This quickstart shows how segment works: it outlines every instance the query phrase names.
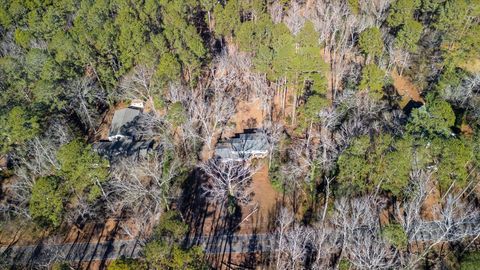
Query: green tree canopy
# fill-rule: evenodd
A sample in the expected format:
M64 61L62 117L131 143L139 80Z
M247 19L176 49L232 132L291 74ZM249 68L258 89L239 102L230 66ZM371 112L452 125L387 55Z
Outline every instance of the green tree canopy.
M58 227L62 220L63 204L62 199L64 194L58 189L61 179L54 176L38 178L32 188L32 193L29 204L29 211L32 217L39 224L43 226L49 226Z
M425 137L441 136L448 137L452 133L451 129L455 123L455 115L449 103L441 99L430 96L422 107L413 110L406 127L407 131L416 136Z
M437 168L436 174L441 190L446 191L453 182L456 189L457 188L463 188L468 182L469 178L469 174L474 157L473 149L471 140L460 138L462 139L455 138L447 139L437 138L431 142L433 160Z
M361 79L359 86L360 90L368 90L370 96L377 100L382 98L384 94L383 89L386 83L386 75L384 71L374 64L369 64L364 66L362 70L362 74Z
M408 239L404 229L403 228L400 224L389 224L383 227L382 230L382 234L389 243L399 249L406 249L407 245L408 245Z
M383 52L384 46L384 45L381 32L379 27L370 27L372 28L368 28L361 33L359 39L359 43L360 49L364 54L369 55L373 57L381 56Z
M181 73L181 66L177 59L173 54L169 53L164 53L160 58L159 64L158 64L155 76L164 84L168 82L174 81L180 77Z
M394 140L390 135L381 135L371 140L369 136L361 136L355 139L349 147L340 155L337 163L338 167L338 171L337 180L339 184L339 192L342 194L360 194L371 191L379 187L385 192L389 192L396 196L402 196L403 192L409 181L409 176L412 166L412 155L407 152L412 153L412 141L409 139Z
M120 258L115 260L108 265L107 269L110 270L141 270L148 269L145 265L137 260L133 259L124 258Z
M217 37L226 36L231 36L236 27L240 26L240 6L237 0L227 0L224 7L221 3L217 3L214 9L213 13L215 20L215 33Z
M423 24L412 19L406 21L397 34L395 42L398 47L403 48L408 51L413 53L417 51L417 44L420 40L423 29Z
M408 185L412 168L413 156L413 141L411 137L407 136L393 142L389 150L383 155L385 156L377 161L377 168L372 176L375 180L373 181L381 183L381 188L386 191L390 192L396 196L401 196L406 186Z
M309 127L309 125L319 122L321 120L318 115L322 109L327 107L329 103L327 99L318 95L312 95L307 99L306 103L299 108L298 126L298 130L303 131Z
M57 158L61 167L60 171L60 175L64 177L64 181L62 185L66 192L75 192L77 195L86 194L88 199L92 201L100 196L100 184L106 180L108 175L108 161L102 158L97 154L92 151L91 147L84 144L78 139L62 146L58 151Z
M439 7L437 19L434 25L437 30L441 32L442 42L442 49L445 59L445 63L455 66L458 66L474 58L480 57L480 49L478 45L480 42L480 27L478 24L478 20L480 17L480 0L449 0Z
M12 149L16 145L20 145L36 136L39 132L40 127L35 116L31 116L21 107L15 107L10 110L6 116L0 116L0 154L6 153Z
M463 270L475 270L480 268L480 252L478 251L474 252L471 252L467 253L460 258L460 269Z
M413 19L414 11L420 7L421 1L419 0L398 0L391 4L389 11L389 15L387 21L390 27L397 27L402 25L406 23L406 21Z
M188 248L183 248L180 244L188 229L188 225L181 221L180 213L173 211L169 211L164 213L159 223L155 229L153 238L145 247L145 256L149 269L193 269L207 269L202 258L202 250L198 247Z
M166 118L169 123L173 124L174 127L177 127L181 125L187 121L187 115L182 103L178 102L175 102L169 106L169 109Z

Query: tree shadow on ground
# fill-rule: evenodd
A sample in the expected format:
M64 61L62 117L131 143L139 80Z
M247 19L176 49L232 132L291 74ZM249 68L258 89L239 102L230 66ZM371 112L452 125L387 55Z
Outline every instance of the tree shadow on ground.
M238 241L236 234L240 229L240 224L242 221L243 210L241 206L235 205L229 210L226 204L214 205L209 203L204 191L202 185L207 179L197 168L189 176L183 185L183 192L178 203L179 208L186 222L189 226L189 232L186 237L185 242L186 246L201 245L205 248L205 258L211 263L213 268L218 268L222 267L221 265L231 264L233 259L232 254L238 252Z
M186 237L186 239L199 238L203 235L206 219L215 213L209 210L209 205L203 193L204 193L201 186L204 179L202 175L199 171L199 169L194 169L187 178L182 187L182 193L178 202L179 209L183 216L184 220L189 225L189 232ZM187 244L198 244L195 242L187 241Z

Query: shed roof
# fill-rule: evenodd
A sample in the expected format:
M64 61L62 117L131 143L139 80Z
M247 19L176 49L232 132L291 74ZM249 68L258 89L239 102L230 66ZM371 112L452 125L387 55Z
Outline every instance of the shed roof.
M121 135L121 128L128 123L132 121L140 114L140 110L131 108L126 108L115 111L111 125L109 136Z

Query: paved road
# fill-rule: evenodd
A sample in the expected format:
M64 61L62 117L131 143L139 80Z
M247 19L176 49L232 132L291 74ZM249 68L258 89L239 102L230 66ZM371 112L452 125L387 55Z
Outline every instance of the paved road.
M270 241L271 235L265 234L257 234L255 235L222 235L213 237L206 237L194 238L190 239L190 244L201 245L206 253L216 254L223 253L248 253L266 251L270 250Z
M39 265L46 264L51 261L57 260L76 261L86 261L107 260L117 258L122 256L131 257L136 257L139 255L140 247L139 243L135 240L120 240L115 242L91 243L59 244L49 244L43 245L41 244L29 246L14 246L10 248L2 247L0 249L0 254L3 254L8 261L13 262L18 265L27 265L32 264Z
M39 264L44 264L55 259L59 260L74 261L89 261L108 260L118 258L122 256L134 258L139 256L141 249L141 244L136 240L118 240L113 242L89 243L61 244L40 244L32 246L15 246L8 248L4 247L0 247L0 255L4 255L7 260L18 265ZM267 251L271 250L269 239L273 236L266 234L259 234L257 235L225 235L194 237L190 238L188 244L202 246L205 252L211 254L236 253L246 253ZM480 220L475 218L454 226L445 226L445 224L434 222L424 222L420 224L420 230L416 237L417 241L429 241L437 239L441 236L451 240L457 236L474 236L478 234L480 230Z
M55 260L64 261L82 261L86 262L90 261L107 260L118 258L123 256L133 258L139 257L141 249L141 245L139 241L135 240L118 240L113 242L86 243L46 244L42 244L27 246L0 247L0 254L4 255L6 260L17 265L43 265ZM206 253L214 254L229 253L243 253L263 251L269 249L269 244L268 235L263 234L261 235L238 235L232 236L226 235L222 235L214 237L196 237L189 239L189 244L194 244L202 246Z

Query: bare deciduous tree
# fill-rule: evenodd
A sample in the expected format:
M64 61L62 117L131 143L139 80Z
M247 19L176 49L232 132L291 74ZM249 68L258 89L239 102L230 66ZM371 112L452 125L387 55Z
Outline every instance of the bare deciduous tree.
M339 248L338 234L335 229L329 226L313 224L315 226L303 226L296 223L293 214L285 208L281 208L277 216L277 228L273 238L271 239L272 253L272 258L275 263L275 269L326 269L331 268L332 255L338 254Z
M269 167L270 167L273 156L278 149L278 145L281 139L284 132L284 128L283 125L277 122L274 122L267 120L263 122L263 132L261 133L265 138L268 143L269 161Z
M122 78L120 85L121 95L123 98L132 99L140 99L144 101L148 101L152 107L154 112L156 112L155 108L155 104L153 99L155 95L160 95L160 89L158 83L152 78L155 72L154 68L149 67L142 65L138 65L132 69L131 73Z
M351 60L354 50L354 34L360 32L369 25L359 24L358 18L351 14L346 1L316 1L314 8L307 11L307 17L314 23L315 27L320 34L320 43L325 43L324 55L326 59L330 64L331 72L331 83L330 87L332 91L332 99L335 99L337 90L343 77L350 68L349 63Z
M395 68L400 68L400 70L399 74L402 75L404 69L408 68L409 65L410 67L411 61L411 56L409 52L402 49L398 48L394 45L394 40L392 39L388 44L387 48L389 59L388 58L387 70L391 70Z
M442 97L447 100L459 107L472 108L477 107L474 105L478 105L480 98L478 94L480 90L480 74L475 74L472 76L466 77L461 84L455 87L449 86L442 90L441 93Z
M273 1L273 3L267 7L269 7L269 9L268 10L272 19L272 21L276 24L281 22L283 18L284 14L284 3L281 1Z
M4 56L8 55L15 58L19 57L21 55L22 51L21 47L15 42L14 33L14 31L9 31L4 34L2 39L0 42L0 55Z
M133 218L143 219L152 222L158 218L162 211L168 204L169 189L172 181L177 175L179 171L180 164L176 158L172 159L158 152L146 158L137 160L130 158L125 158L119 161L114 167L111 173L111 179L105 187L107 205L112 212L117 215L124 211L128 211L134 214Z
M390 248L390 245L381 237L380 232L379 217L378 212L385 203L375 197L369 196L357 198L350 200L342 197L335 205L335 210L334 223L341 231L343 242L343 250L342 254L348 258L351 263L360 269L386 269L394 267L397 263L396 250Z
M332 268L331 258L340 252L340 241L338 232L329 224L321 224L313 227L314 231L312 239L312 245L313 252L311 252L311 268L319 270Z
M393 0L359 0L360 16L364 17L364 20L373 21L372 25L380 26L386 18L388 13L388 9L392 1Z
M235 103L233 98L230 94L220 91L218 92L214 92L212 97L208 98L207 101L203 100L204 95L200 95L199 98L189 104L189 119L192 123L189 125L197 128L185 130L193 137L201 139L208 148L212 147L213 139L226 124L230 118L235 112Z
M334 136L340 151L347 147L352 139L360 135L364 135L373 132L377 133L381 131L388 131L394 134L401 134L402 120L404 116L403 112L399 110L391 110L386 102L380 101L375 101L368 96L361 93L356 93L349 91L345 91L338 99L335 105L336 114L334 118L342 119L338 126L334 127L335 132Z
M102 89L98 87L94 80L93 80L86 77L75 80L67 86L67 90L65 93L67 102L68 100L67 108L73 110L87 130L92 128L95 133L96 131L97 121L99 117L99 108L107 106L107 95Z
M277 230L273 245L275 248L275 257L276 269L301 269L307 254L307 245L313 232L310 228L299 226L294 223L294 218L292 213L286 209L282 208L277 219Z
M55 119L50 122L50 129L41 137L36 137L27 143L21 153L23 154L16 154L12 157L15 161L14 168L16 177L14 182L3 187L8 190L9 198L1 202L0 211L5 217L11 214L20 215L29 218L28 204L31 195L31 191L36 179L40 177L51 175L52 171L61 169L56 157L57 150L60 146L70 141L72 136L69 131L67 126L61 120Z
M306 20L306 18L302 15L300 14L303 12L302 7L297 1L291 1L290 6L288 10L287 15L284 19L285 24L289 29L293 35L297 35L300 31L304 24Z
M415 241L420 231L418 225L419 221L421 221L421 212L422 206L427 196L432 190L428 188L428 182L430 181L432 173L422 170L415 169L410 173L410 177L412 185L408 187L407 192L410 196L401 202L397 202L396 209L397 217L404 229L407 235L409 241Z
M222 162L224 161L213 159L210 160L201 164L200 167L208 177L208 182L203 187L206 195L210 197L213 202L220 204L226 203L229 199L233 199L239 203L245 204L251 202L251 192L250 185L252 176L257 169L250 164L245 162L229 161Z

